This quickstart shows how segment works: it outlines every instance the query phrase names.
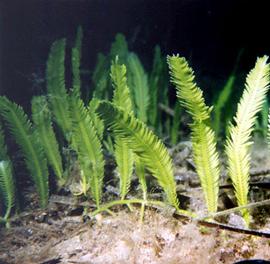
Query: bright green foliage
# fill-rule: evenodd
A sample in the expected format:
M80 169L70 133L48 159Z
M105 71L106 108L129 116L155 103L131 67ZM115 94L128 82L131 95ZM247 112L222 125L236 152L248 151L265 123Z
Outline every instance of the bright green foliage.
M46 207L48 200L48 173L47 164L43 150L40 145L38 141L38 136L33 130L32 125L21 107L14 103L10 101L5 97L0 97L0 111L12 135L14 136L15 140L21 149L23 155L28 169L29 170L38 192L40 199L40 205L42 208Z
M151 172L165 192L169 203L173 206L178 209L178 202L176 192L176 184L174 180L173 172L172 161L166 148L162 143L144 123L120 108L108 102L101 102L96 112L101 114L107 124L109 124L116 135L120 136L125 139L128 145L132 150L140 159L145 165L147 169Z
M193 70L188 65L185 59L178 56L168 56L168 62L170 70L171 78L172 83L176 86L177 92L177 96L182 106L186 108L193 118L193 122L191 126L192 134L193 154L197 172L199 176L204 193L206 202L209 212L214 212L217 210L218 190L218 185L220 170L218 156L216 149L215 134L208 124L210 119L210 115L211 109L205 104L202 93L194 81L194 77Z
M142 121L146 123L147 123L148 119L149 96L149 92L148 81L147 75L137 55L133 53L130 53L128 57L128 70L129 70L128 74L129 85L131 92L135 109L136 116Z
M129 89L127 85L127 80L126 75L127 71L125 65L121 65L118 63L118 59L116 57L116 60L112 63L110 76L112 80L112 84L114 88L113 102L118 106L123 108L124 109L129 113L133 112L132 111L132 102L130 97L130 93Z
M82 40L83 35L82 28L83 27L79 26L77 32L75 43L74 47L72 49L72 53L71 57L72 65L73 83L73 87L72 88L74 93L79 97L80 95L81 82L80 77L80 70L81 58Z
M240 206L246 205L248 201L249 181L250 158L250 153L249 149L252 144L251 137L252 130L256 119L256 115L261 109L267 92L269 88L269 65L267 62L268 57L264 56L263 58L258 58L255 66L253 70L251 70L247 77L244 91L241 99L239 103L236 115L234 119L236 125L231 125L230 130L230 134L226 144L226 152L228 159L228 171L233 183L238 204ZM248 225L249 222L249 215L247 210L243 210L242 213Z
M203 122L201 121L209 120L210 115L212 108L206 106L203 96L202 90L198 88L194 80L194 74L192 69L188 65L187 61L183 57L175 56L168 56L168 62L170 70L171 82L176 86L177 90L177 97L179 98L181 105L183 105L191 115L194 121Z
M61 130L67 141L70 141L70 137L71 137L70 133L72 126L72 122L70 116L69 104L67 92L65 86L65 38L60 40L56 41L52 45L47 63L46 77L49 102L51 111L52 111L54 119Z
M97 207L99 207L102 195L103 180L104 174L104 160L100 141L97 135L97 132L94 126L87 109L84 105L82 100L75 97L71 97L71 104L73 115L73 123L72 144L78 155L78 160L80 165L81 173L81 186L82 192L85 196L90 188L91 193L93 198L96 203Z
M114 149L114 153L117 166L117 170L119 174L120 182L120 193L121 199L124 199L128 192L129 192L131 180L132 173L133 171L134 155L129 147L125 141L120 137L116 136L115 140Z
M130 188L131 178L133 170L134 156L131 150L126 143L122 138L116 135L115 138L115 143L114 152L118 171L120 179L120 193L121 199L124 199L128 192ZM110 77L111 75L112 83L114 90L113 103L128 113L132 114L132 104L130 96L129 89L127 85L126 73L126 69L125 65L120 65L118 62L118 56L112 64Z
M15 197L15 187L13 177L12 169L12 165L7 153L7 149L5 144L4 141L4 134L2 129L0 125L0 191L2 198L3 196L5 207L6 205L6 212L4 218L6 220L8 220L9 216L10 216L11 210L14 205Z
M58 186L62 186L65 182L62 163L62 159L59 150L58 142L57 142L55 134L53 130L50 110L49 110L47 101L45 96L35 96L32 100L32 117L38 137L39 142L43 148L49 165L51 166L58 180Z

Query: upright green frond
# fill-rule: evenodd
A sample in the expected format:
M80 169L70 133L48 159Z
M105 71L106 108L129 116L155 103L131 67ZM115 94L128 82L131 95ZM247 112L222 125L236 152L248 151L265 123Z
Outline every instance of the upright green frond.
M50 107L52 111L54 119L62 131L63 134L68 141L70 140L71 122L67 93L65 85L65 49L66 43L64 38L60 40L56 41L52 45L47 63L46 75L48 95L49 99Z
M78 160L80 165L81 171L82 180L81 181L82 192L85 196L90 187L91 194L97 205L99 207L102 195L103 182L104 172L104 159L103 157L101 143L98 137L92 121L88 112L82 101L76 97L71 97L71 103L73 115L73 134L72 139L73 145L78 155Z
M112 84L114 88L113 102L119 107L120 107L124 108L127 112L131 113L132 111L132 103L129 89L127 85L127 81L126 74L127 72L126 67L123 63L122 65L118 63L118 56L112 63L110 75L112 80Z
M130 53L128 57L128 75L129 85L133 99L133 104L134 102L136 115L141 121L147 123L148 119L149 96L148 78L146 73L137 55L133 53Z
M173 172L172 161L167 150L160 140L155 136L151 130L147 128L145 124L131 115L111 103L105 102L101 102L96 112L101 114L107 124L109 124L113 130L115 134L124 139L136 155L138 155L141 160L156 179L165 192L168 200L170 204L178 208L178 202L176 192L176 184L174 180Z
M131 178L133 170L134 159L134 155L132 151L129 147L127 143L120 137L115 136L114 153L117 166L117 170L119 174L120 184L120 193L121 199L124 199L127 194L129 191L131 182Z
M1 195L2 193L4 199L4 203L6 207L6 212L4 218L6 220L8 220L9 216L10 216L11 210L14 205L15 201L15 187L13 177L12 166L10 161L8 160L0 160L0 187Z
M268 56L261 57L263 58L258 58L254 68L248 75L246 80L245 89L238 105L236 116L234 117L235 125L231 125L229 138L227 139L226 152L228 159L228 166L229 174L233 182L235 193L239 206L246 205L247 203L247 197L249 189L250 154L249 149L252 144L251 137L252 129L256 119L256 115L261 109L267 92L269 88L269 65L267 62ZM243 213L248 225L249 219L247 211L245 209Z
M72 53L71 58L72 64L73 86L72 84L73 93L75 93L79 98L80 96L81 83L80 74L81 57L82 43L82 39L83 35L82 28L83 27L79 26L77 32L75 43L74 47L72 49Z
M214 212L217 210L218 190L218 184L220 169L218 156L216 148L215 135L209 124L211 108L205 104L202 92L197 86L194 80L193 70L190 68L185 59L178 56L168 56L168 61L171 77L171 81L176 85L177 93L180 102L187 110L191 115L193 119L193 122L191 126L192 132L193 157L204 193L207 206L209 212Z
M98 53L97 62L92 76L92 80L94 87L93 97L95 97L99 99L108 99L107 91L108 85L109 67L109 63L110 63L106 57L102 53Z
M197 121L201 121L209 119L211 110L205 103L201 89L198 87L194 81L194 75L193 71L189 66L185 58L173 55L175 56L168 56L167 58L170 71L171 78L171 82L176 86L177 92L177 97L179 98L181 105L183 105L191 115L193 119Z
M196 165L196 170L199 176L200 180L204 193L207 206L209 212L217 212L218 201L219 179L220 171L218 154L216 150L215 134L211 128L203 122L195 122L191 125L192 131L192 139L193 153L194 161Z
M120 193L121 199L124 199L128 192L130 188L132 172L133 172L134 156L131 150L126 143L122 138L115 135L115 141L114 152L118 171L120 180ZM128 86L127 87L126 69L125 65L120 65L118 62L118 57L116 57L115 61L112 62L111 71L110 75L112 80L112 84L114 88L113 102L116 106L120 107L128 113L132 114L132 103Z
M134 160L132 151L131 150L123 139L119 137L115 136L115 143L114 150L120 181L120 193L121 199L124 199L129 190L130 186ZM111 74L112 83L114 87L114 95L113 100L114 104L124 109L129 113L132 113L132 104L127 84L126 73L126 69L125 65L118 64L118 56L112 64L111 69Z
M31 123L21 107L16 104L11 102L5 97L0 97L0 111L2 116L7 124L9 129L15 140L21 149L23 155L28 169L29 170L38 192L40 199L40 207L46 207L48 200L48 176L47 163L42 149L37 139L38 135L33 132L32 124Z
M42 146L49 164L53 169L54 172L57 177L59 186L63 185L65 181L63 172L62 159L59 150L59 146L55 134L53 130L51 119L51 115L46 98L45 96L35 96L32 100L32 118L37 132L39 136L39 142Z
M159 121L161 121L159 115L158 103L164 102L162 101L164 100L161 101L160 95L161 91L166 90L165 88L167 88L163 82L163 81L167 76L164 70L165 66L166 66L166 62L165 58L162 57L160 48L157 44L157 46L155 46L153 63L152 65L152 69L151 73L149 77L149 94L150 96L148 112L149 114L149 121L152 127L153 127L157 128L158 122Z
M112 43L110 53L110 59L113 60L114 60L116 56L118 56L121 63L125 63L128 55L128 45L124 35L120 33L117 33L115 37L115 41Z

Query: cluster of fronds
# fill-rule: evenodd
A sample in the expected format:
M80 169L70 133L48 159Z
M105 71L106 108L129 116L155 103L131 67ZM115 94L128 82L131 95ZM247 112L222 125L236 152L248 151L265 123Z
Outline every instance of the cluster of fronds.
M59 186L63 186L65 182L64 175L64 171L58 142L52 126L51 114L48 105L47 100L45 96L35 96L32 100L32 116L33 122L36 128L36 132L38 135L38 139L40 144L43 148L49 165L51 166L54 172L57 177Z
M0 112L16 142L19 146L23 155L27 167L31 175L39 194L41 207L46 207L48 199L48 175L47 164L45 156L43 149L39 143L38 136L37 132L33 128L32 124L25 113L21 107L14 103L10 101L5 97L0 97Z
M216 149L215 135L210 126L210 113L212 109L205 105L201 90L196 86L192 69L188 65L185 59L178 56L168 57L168 63L170 68L172 81L175 85L177 89L177 95L181 103L191 115L193 119L193 123L191 124L192 134L193 152L196 169L201 181L209 211L214 212L217 210L219 167L218 155ZM228 160L228 169L229 175L232 180L235 191L235 195L239 206L245 206L248 202L250 159L251 134L256 120L256 115L262 108L269 86L269 64L267 64L268 57L266 56L258 59L254 68L247 76L246 85L243 95L238 105L238 110L234 119L235 125L231 124L226 145L226 152ZM247 224L249 223L249 216L247 210L242 210L242 212Z
M80 178L79 192L74 194L90 197L96 202L97 212L107 207L102 205L102 197L104 185L104 166L103 145L114 154L119 178L119 204L129 204L127 197L130 190L133 172L137 175L143 194L143 200L133 199L133 201L142 203L142 214L145 206L148 202L146 177L149 172L165 192L168 203L180 211L173 170L172 160L166 147L148 126L155 129L157 133L162 134L164 127L159 109L160 105L172 116L165 123L166 130L174 144L178 142L181 108L185 108L192 118L191 133L195 166L204 192L206 204L209 212L213 213L217 211L220 173L219 157L216 148L216 137L211 125L211 115L213 107L206 106L202 91L194 81L194 73L184 58L178 56L168 56L167 60L170 68L171 81L176 87L178 100L174 105L174 110L170 109L165 80L165 66L159 47L155 47L155 53L152 72L148 75L136 53L129 52L127 43L123 35L118 34L108 57L99 54L97 66L93 74L94 91L86 93L86 99L82 97L81 65L82 43L82 30L79 26L74 46L71 52L72 88L67 90L65 82L66 39L56 40L52 45L47 63L46 75L48 95L36 96L32 98L32 120L30 120L21 107L1 95L0 100L0 113L9 131L19 146L40 198L40 207L46 207L49 193L48 173L48 164L52 169L60 188L68 182L68 171L61 152L64 148L69 148L76 159ZM266 56L257 60L255 67L247 77L245 90L239 104L234 122L230 127L226 145L229 174L232 180L238 205L242 206L248 203L251 135L256 119L256 115L262 108L264 99L269 87L269 66ZM6 211L4 217L0 218L7 222L15 202L15 188L12 163L8 156L4 140L4 134L0 126L0 188ZM232 75L216 103L215 130L219 128L220 113L231 93L235 77ZM243 210L243 214L248 224L249 218L247 211ZM58 134L54 133L55 128L59 128ZM109 130L104 129L108 126Z
M121 136L132 150L141 160L156 179L165 192L169 203L177 208L178 208L178 202L176 192L176 184L174 179L172 161L167 150L163 144L144 123L136 118L132 115L125 112L125 111L109 102L101 102L97 110L101 115L105 121L117 135Z

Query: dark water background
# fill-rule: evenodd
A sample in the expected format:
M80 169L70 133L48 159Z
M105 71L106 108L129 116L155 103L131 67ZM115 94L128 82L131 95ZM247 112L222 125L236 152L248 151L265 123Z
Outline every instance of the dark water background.
M0 0L0 93L5 94L17 102L25 106L29 105L31 96L40 93L44 90L44 72L49 49L53 41L66 36L71 46L75 35L77 26L82 25L84 31L83 48L83 67L93 70L96 60L97 51L108 52L116 33L120 32L126 35L130 50L137 52L147 68L151 65L154 44L160 44L163 54L179 53L189 59L196 71L200 74L225 79L232 69L237 55L241 48L245 49L244 55L241 61L240 70L247 71L253 66L257 56L270 53L269 28L269 10L266 5L267 1L209 0L122 0L88 0L32 0L8 1Z

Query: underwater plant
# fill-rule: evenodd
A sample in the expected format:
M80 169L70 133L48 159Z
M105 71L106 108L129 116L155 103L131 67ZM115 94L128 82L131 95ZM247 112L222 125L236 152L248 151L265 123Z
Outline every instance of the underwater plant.
M76 94L77 97L80 97L81 93L81 84L80 71L82 47L82 43L83 33L82 28L80 25L77 30L77 31L74 48L73 46L71 53L72 74L73 76L72 81L73 81L72 85L73 93Z
M256 115L261 109L266 96L266 94L269 88L269 79L270 67L267 61L269 57L265 56L257 59L254 69L251 70L246 79L245 89L238 105L236 116L234 118L235 124L231 124L229 131L229 136L226 143L226 153L228 160L228 171L234 187L238 205L241 206L248 204L249 181L250 159L251 161L250 151L249 151L252 144L251 137L254 124L256 119ZM249 215L248 211L244 209L242 212L243 216L248 226L249 223Z
M185 59L178 56L168 56L168 62L172 81L175 85L177 89L177 95L181 103L191 115L193 119L193 123L191 124L194 162L204 191L209 212L215 212L217 209L219 166L218 155L216 149L215 135L210 126L210 114L212 109L205 105L201 90L196 86L192 69L188 65ZM228 161L228 169L229 175L232 180L238 205L239 206L245 206L248 202L249 180L250 158L251 160L249 148L252 144L251 137L256 118L256 114L262 109L266 94L269 88L269 74L270 68L267 62L268 56L258 58L254 68L247 74L245 89L239 103L236 115L234 119L235 124L231 124L229 130L229 135L226 142L226 153ZM247 225L249 224L249 214L247 209L243 209L242 213Z
M58 186L60 187L64 185L66 181L64 172L63 167L61 154L60 154L58 142L55 135L52 125L51 114L49 109L47 100L45 96L34 96L32 99L32 119L35 126L36 132L38 135L38 139L40 144L44 150L48 163L52 168L57 178L58 182Z
M32 124L23 110L20 106L12 102L2 95L0 98L0 112L8 127L10 132L19 146L23 155L26 165L27 169L28 169L35 184L39 197L39 202L41 207L45 208L48 202L48 196L49 192L48 187L48 172L47 163L44 151L39 142L38 137L37 131L33 128Z
M67 91L65 85L65 49L66 43L65 39L61 39L56 41L52 44L47 62L46 74L47 88L49 103L49 107L52 113L54 120L60 129L64 136L69 143L71 139L72 121L70 115L69 101ZM78 79L74 83L78 84Z
M121 199L125 198L130 188L131 178L133 170L134 159L134 155L128 145L126 144L125 140L119 137L116 132L115 138L114 153L120 180L120 195ZM112 80L112 84L114 87L113 103L124 110L128 113L132 114L133 113L131 100L128 85L127 87L126 69L125 65L120 65L118 62L118 57L116 57L115 61L112 62L110 75Z
M14 182L13 173L12 163L9 157L8 158L7 149L4 140L4 134L1 125L0 126L0 192L1 196L3 199L3 204L5 205L6 209L5 213L3 217L0 217L0 221L6 222L6 226L9 227L9 223L8 222L11 212L12 208L14 207L15 201L15 186Z
M184 58L177 56L168 56L168 61L171 77L171 82L176 86L177 92L177 96L182 106L187 109L188 113L192 116L193 122L190 126L192 131L191 139L192 141L194 162L195 162L197 172L199 176L204 193L207 206L209 212L216 212L217 210L218 191L219 187L218 183L220 171L218 154L216 148L216 141L214 132L210 126L210 115L212 108L207 106L204 101L201 90L194 81L194 77L193 70L188 65L187 61Z
M103 180L104 174L104 160L102 152L102 148L101 143L98 137L97 132L91 119L87 109L84 105L83 101L75 96L72 96L70 99L72 111L73 126L72 135L72 146L78 155L78 159L81 171L81 183L80 181L81 189L81 194L87 195L88 190L90 189L93 198L96 203L97 207L99 207L102 195Z
M176 184L174 179L172 161L167 150L163 144L144 123L132 115L126 112L112 103L108 102L101 102L96 111L101 115L105 122L118 136L123 138L133 152L138 156L145 166L156 179L166 194L169 203L179 211L179 202L176 193Z
M134 107L134 111L139 120L140 120L146 123L148 122L148 115L149 99L150 101L149 94L148 77L138 57L135 53L130 53L128 57L128 82L133 100Z

